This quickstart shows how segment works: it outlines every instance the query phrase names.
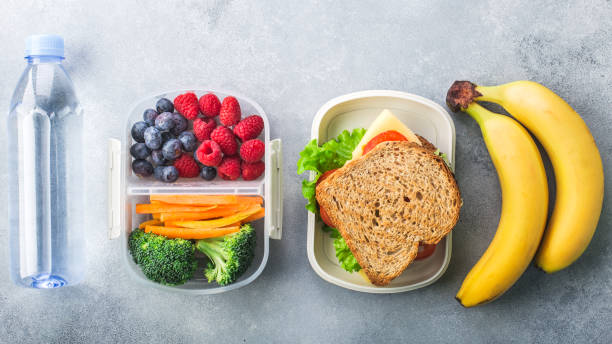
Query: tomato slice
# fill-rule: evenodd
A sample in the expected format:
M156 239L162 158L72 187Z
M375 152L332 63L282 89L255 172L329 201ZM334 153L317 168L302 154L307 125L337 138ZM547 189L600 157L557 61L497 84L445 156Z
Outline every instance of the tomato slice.
M407 141L405 136L398 132L393 130L389 130L381 133L372 138L367 144L363 146L363 155L367 154L370 151L380 143L390 141Z
M319 208L319 212L321 219L326 225L330 227L335 228L325 209L324 208L320 206Z
M435 244L420 244L418 250L417 256L416 256L415 260L419 260L424 259L430 256L435 252L436 246Z
M326 179L333 173L338 169L333 169L328 171L327 171L322 174L319 178L316 183L316 185L319 185L319 183Z
M322 221L327 225L331 227L335 228L325 209L320 205L319 206L319 211L321 218ZM317 185L328 177L338 169L334 169L325 172L321 175L317 181L316 185Z

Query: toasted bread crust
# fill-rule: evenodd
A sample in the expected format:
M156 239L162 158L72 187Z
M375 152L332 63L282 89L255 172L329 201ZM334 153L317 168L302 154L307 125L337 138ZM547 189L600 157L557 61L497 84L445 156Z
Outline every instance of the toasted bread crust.
M437 149L432 143L423 137L417 134L415 134L420 141L422 147L432 152L435 152Z
M418 251L419 243L436 244L451 231L458 220L461 203L460 193L452 173L441 158L433 154L433 150L424 142L423 146L413 143L397 141L381 143L362 158L351 161L318 185L316 189L316 197L346 241L350 249L372 283L379 286L387 285L393 279L401 274L415 258Z

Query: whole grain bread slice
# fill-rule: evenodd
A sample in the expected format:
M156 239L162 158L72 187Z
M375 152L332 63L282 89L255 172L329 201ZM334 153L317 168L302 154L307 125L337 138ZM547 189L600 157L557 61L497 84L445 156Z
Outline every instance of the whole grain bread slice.
M458 187L452 173L441 158L433 154L430 146L424 147L412 142L383 142L362 158L351 161L319 184L316 189L316 197L346 241L352 252L372 283L379 286L383 286L402 273L416 257L419 243L436 244L452 230L458 219L462 203Z

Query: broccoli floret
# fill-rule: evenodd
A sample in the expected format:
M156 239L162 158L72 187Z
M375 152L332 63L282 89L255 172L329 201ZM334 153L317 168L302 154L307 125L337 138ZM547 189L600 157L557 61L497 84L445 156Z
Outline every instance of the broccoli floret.
M139 246L145 233L144 231L136 229L136 230L132 231L129 238L128 243L129 250L135 263L138 263L139 259L138 258L138 254L141 252L138 249Z
M246 224L241 227L240 231L220 237L199 240L195 243L197 249L207 255L210 260L204 273L210 284L214 280L220 285L226 285L234 282L245 272L252 262L256 243L256 232L250 224Z
M152 233L146 233L139 229L135 229L131 234L128 243L129 248L134 260L140 267L145 276L151 280L166 285L178 285L183 284L192 277L197 265L194 254L196 250L192 241L181 239L169 239L164 236L157 235Z

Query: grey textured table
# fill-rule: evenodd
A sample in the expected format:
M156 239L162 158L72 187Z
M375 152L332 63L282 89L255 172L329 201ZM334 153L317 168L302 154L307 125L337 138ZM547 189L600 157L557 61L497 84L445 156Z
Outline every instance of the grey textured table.
M605 203L598 230L586 253L570 268L550 276L530 267L514 287L496 302L474 309L463 309L453 298L463 278L488 245L494 233L500 210L500 195L497 177L475 122L465 115L454 116L457 134L457 177L465 201L461 219L454 231L453 258L445 275L438 282L422 290L394 295L371 295L348 291L325 282L312 271L306 256L306 213L295 168L298 153L309 137L311 121L317 109L331 97L363 89L395 89L422 95L443 105L445 92L454 79L469 79L486 85L521 79L543 82L567 100L584 117L598 143L610 182L612 143L610 113L612 106L612 7L610 1L394 1L179 1L175 2L67 1L42 2L3 0L0 7L4 22L0 40L4 52L0 58L0 108L5 110L24 63L22 56L25 35L46 32L63 34L66 40L66 64L86 112L87 226L89 272L83 285L48 292L20 289L9 283L7 259L0 258L0 342L199 342L338 342L489 342L612 343L612 263L611 202ZM271 136L284 139L284 240L272 241L268 266L257 280L245 288L217 296L185 297L143 288L128 276L119 257L119 242L106 240L106 138L123 136L126 110L134 100L157 90L195 86L206 85L235 90L256 99L271 117ZM6 221L0 221L0 254L8 258ZM8 168L1 154L0 185L6 185ZM0 214L6 213L6 192L1 192ZM0 134L0 145L5 152L6 138Z

